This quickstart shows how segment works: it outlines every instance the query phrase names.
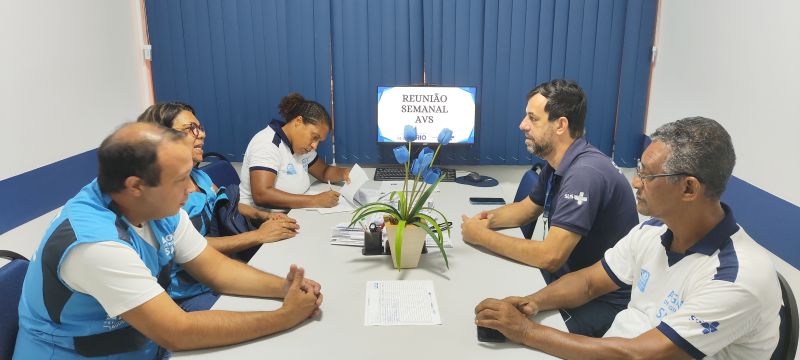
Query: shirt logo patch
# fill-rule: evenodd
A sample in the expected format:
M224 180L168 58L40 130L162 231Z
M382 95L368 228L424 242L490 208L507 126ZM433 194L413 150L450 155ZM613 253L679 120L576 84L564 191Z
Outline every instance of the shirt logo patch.
M698 318L694 315L690 315L690 319L696 322L702 326L703 328L703 334L709 334L717 331L718 328L720 324L716 321L714 321L710 323L705 321Z
M637 288L642 292L644 292L648 281L650 276L650 273L646 270L641 268L640 273L640 277L637 283Z
M114 330L123 326L127 325L127 324L120 316L112 317L107 316L103 323L103 327L108 330Z
M565 193L564 198L570 200L574 200L576 201L578 205L582 205L584 202L588 202L588 197L584 196L584 192L580 192L580 193L576 195L574 194L566 194Z
M295 175L297 172L293 164L288 164L286 170L288 175Z
M174 238L172 234L170 234L162 238L162 244L164 251L167 256L171 256L174 252Z

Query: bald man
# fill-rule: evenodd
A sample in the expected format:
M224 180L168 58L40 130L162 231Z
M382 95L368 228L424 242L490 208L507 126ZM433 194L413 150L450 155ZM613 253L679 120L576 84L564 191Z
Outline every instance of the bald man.
M288 329L317 314L322 300L319 283L304 278L304 270L293 265L285 278L266 273L226 257L208 245L203 236L194 229L185 211L181 210L190 190L191 142L183 133L149 124L133 123L124 125L103 141L98 151L99 176L67 202L58 216L51 224L34 256L25 279L19 310L20 324L14 359L74 359L97 356L112 356L116 358L151 359L164 356L166 350L186 350L234 344ZM237 295L284 299L282 307L275 311L247 312L205 311L186 313L165 292L171 267L178 263L193 277L218 292Z

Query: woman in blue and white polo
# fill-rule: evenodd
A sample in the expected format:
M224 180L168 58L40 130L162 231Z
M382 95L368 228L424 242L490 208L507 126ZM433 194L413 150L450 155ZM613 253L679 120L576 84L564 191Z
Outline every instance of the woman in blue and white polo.
M291 93L282 99L279 105L279 111L286 123L275 120L253 137L247 147L241 169L240 201L249 205L264 209L310 208L333 207L338 203L339 193L332 190L313 195L304 195L310 185L309 173L321 182L334 182L349 181L349 168L330 166L319 160L316 150L319 143L326 139L331 128L330 116L323 106L316 102L307 100L297 93Z

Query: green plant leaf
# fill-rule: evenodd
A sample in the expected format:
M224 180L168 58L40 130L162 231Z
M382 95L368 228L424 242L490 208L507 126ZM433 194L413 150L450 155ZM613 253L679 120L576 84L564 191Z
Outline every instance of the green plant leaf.
M382 203L372 203L363 206L356 210L351 219L349 226L353 225L358 221L362 219L371 214L382 212L387 213L396 218L400 218L400 214L397 209L390 205Z
M351 220L353 223L363 218L362 214L365 212L370 211L376 209L382 209L388 206L385 204L369 204L359 208L355 211L354 212L351 218Z
M409 216L416 216L424 205L427 200L440 182L445 177L442 174L436 182L429 187L427 189L420 198L415 201L414 207L409 214Z
M370 210L374 208L379 207L390 206L390 205L382 203L370 203L360 207L354 211L353 216L354 218L361 212Z
M399 218L402 219L407 219L408 213L408 209L407 198L404 192L400 192L396 191L393 193L397 193L399 198L398 205L398 209L401 215Z
M396 228L395 239L395 245L393 250L392 250L395 257L398 271L402 269L401 257L402 251L402 240L405 227L407 221L400 219Z
M442 222L446 223L450 222L449 221L444 214L437 210L437 209L429 207L424 207L420 209L420 213L423 210L429 210L434 212L438 214L442 218ZM452 237L450 232L451 226L447 226L447 231L448 237Z
M449 270L449 264L447 256L444 248L441 229L435 219L427 215L421 214L423 221L411 223L419 227L432 237L444 259L446 266ZM435 234L430 228L429 226L423 222L428 222L435 228L436 232Z

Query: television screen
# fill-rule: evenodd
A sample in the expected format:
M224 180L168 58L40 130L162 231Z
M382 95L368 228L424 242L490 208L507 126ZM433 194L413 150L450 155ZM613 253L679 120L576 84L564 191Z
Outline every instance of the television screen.
M417 128L417 138L414 143L438 143L438 135L443 128L449 128L454 133L450 143L473 144L475 140L476 100L476 87L413 86L378 86L377 103L378 143L404 143L404 125L411 125Z

